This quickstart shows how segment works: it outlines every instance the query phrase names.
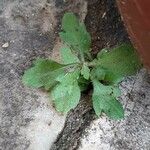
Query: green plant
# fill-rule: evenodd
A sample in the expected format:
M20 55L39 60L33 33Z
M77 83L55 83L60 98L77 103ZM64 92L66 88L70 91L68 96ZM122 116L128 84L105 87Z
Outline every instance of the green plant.
M79 21L73 13L66 13L62 20L62 32L60 32L60 37L64 43L64 46L60 50L62 62L61 64L49 59L38 58L34 63L34 66L26 71L23 77L23 83L28 86L36 88L45 88L50 94L52 98L54 104L56 108L59 112L66 113L71 109L77 106L79 102L82 91L86 90L87 86L92 83L93 87L93 96L92 94L93 107L97 116L100 116L103 111L106 114L112 119L119 119L123 118L124 114L123 107L117 99L121 94L119 89L118 84L124 77L135 74L141 67L141 64L137 55L134 49L131 45L127 44L123 44L117 47L110 50L108 49L104 49L100 51L94 60L90 52L91 40L90 34L86 30L85 25Z

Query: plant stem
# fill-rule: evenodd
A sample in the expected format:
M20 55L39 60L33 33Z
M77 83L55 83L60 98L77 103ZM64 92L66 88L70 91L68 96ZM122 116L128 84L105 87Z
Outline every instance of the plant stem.
M92 54L88 52L87 55L90 61L94 60L93 59L92 55L90 55Z
M83 62L85 62L84 55L82 51L80 50L79 50L82 63Z
M98 66L102 64L99 62L100 63L96 62L89 62L88 61L87 66L92 67Z
M77 65L81 65L81 63L72 63L70 64L65 65L68 66L72 66Z

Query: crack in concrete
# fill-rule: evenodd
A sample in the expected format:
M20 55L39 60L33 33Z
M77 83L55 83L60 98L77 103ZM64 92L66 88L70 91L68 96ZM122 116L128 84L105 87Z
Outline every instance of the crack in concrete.
M93 44L92 49L93 53L97 52L97 49L100 49L107 46L113 46L117 44L118 42L123 41L128 41L128 38L126 33L123 27L122 23L120 19L120 15L118 15L118 11L114 0L110 2L109 0L103 0L99 1L95 0L92 4L89 0L87 11L87 15L85 21L88 31L91 33L92 37ZM85 130L91 123L95 118L94 112L93 111L91 107L91 102L89 99L90 105L86 102L87 101L83 96L83 101L81 98L81 101L79 105L73 111L68 114L64 128L51 148L51 150L77 150L79 147L81 138L83 133L85 134ZM105 21L103 21L103 18L98 17L105 12L107 12L105 15ZM121 33L120 35L116 35L116 31L122 32ZM108 32L109 32L109 36L111 36L111 40L107 35L104 35ZM99 24L103 25L101 26L103 27L99 27ZM89 94L88 99L91 98ZM109 28L107 27L110 27L110 31ZM103 39L101 40L98 39Z

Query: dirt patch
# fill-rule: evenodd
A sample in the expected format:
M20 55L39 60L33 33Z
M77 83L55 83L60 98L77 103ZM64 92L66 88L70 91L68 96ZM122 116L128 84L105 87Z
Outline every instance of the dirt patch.
M72 150L76 149L79 144L80 138L85 127L89 126L91 122L94 118L94 113L92 109L91 109L89 96L87 96L83 95L80 102L76 108L69 113L66 119L66 122L63 130L59 136L58 137L56 141L51 148L51 150Z
M91 35L92 39L92 50L94 54L95 54L103 48L107 47L111 47L123 42L129 42L128 36L123 24L121 20L120 13L119 15L115 0L98 0L97 2L92 4L88 5L88 13L85 21L86 25L87 28Z
M128 36L125 30L116 6L115 0L100 0L92 3L88 3L88 12L85 21L87 28L87 29L90 33L92 37L92 50L93 54L95 54L100 50L105 47L111 47L116 45L122 42L129 42ZM80 138L82 134L83 134L86 127L90 125L91 121L96 118L95 117L94 113L91 107L90 97L87 92L85 99L84 94L81 101L77 107L72 111L68 114L64 129L60 134L51 149L52 150L77 150L80 144Z

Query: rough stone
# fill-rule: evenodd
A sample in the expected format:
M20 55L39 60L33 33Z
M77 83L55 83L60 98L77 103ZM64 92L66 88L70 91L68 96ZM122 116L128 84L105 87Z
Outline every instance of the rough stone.
M121 97L119 98L124 107L125 111L125 119L120 121L114 121L110 120L104 115L100 118L93 121L90 126L89 128L85 129L85 132L81 139L81 144L79 148L79 150L149 150L150 148L150 73L149 73L145 70L141 70L141 72L134 77L128 78L121 83L120 86L122 93Z
M122 93L120 100L125 108L125 119L117 122L111 121L105 116L101 118L94 120L93 110L87 105L80 105L67 116L69 118L67 124L65 122L66 116L63 116L57 113L52 106L47 93L41 90L31 89L22 85L21 78L24 71L31 66L33 60L37 57L54 57L58 57L58 51L57 51L61 44L57 38L60 21L64 11L70 10L79 15L81 20L84 20L87 13L87 4L86 0L69 1L57 0L2 0L0 3L0 113L0 150L50 150L52 143L56 140L63 145L59 145L59 149L70 143L70 149L72 150L79 147L79 150L110 150L131 150L149 150L150 144L150 116L150 104L149 100L150 94L150 75L143 70L135 77L128 78L122 82L120 86ZM94 0L90 1L91 9L93 9L92 5L96 6L99 3L98 7L92 11L99 15L98 9L103 1ZM63 128L65 123L65 128L62 133L67 133L64 135L60 133L60 137L68 137L68 134L73 133L70 137L75 140L65 142L65 138L59 139L58 135ZM90 124L91 123L90 128L86 128L84 133L81 137L81 135L86 123ZM5 43L9 43L9 45L4 46ZM57 148L58 144L52 146ZM104 14L105 19L108 14ZM98 18L94 14L95 20ZM109 16L112 12L108 12ZM87 107L86 110L83 108Z
M48 150L57 137L57 136L63 128L65 121L66 116L63 116L59 114L52 108L48 94L43 91L24 87L21 81L21 78L25 70L31 66L33 60L38 57L49 57L53 55L53 51L52 50L55 44L55 39L57 35L59 27L58 23L63 13L62 12L70 8L82 14L81 9L76 8L82 2L80 1L71 3L74 5L68 7L64 1L48 0L2 0L0 3L0 150L23 150L27 149L32 150ZM5 45L9 42L9 46Z
M55 12L52 8L51 11L45 9L46 5L47 5L46 0L20 1L6 1L1 1L0 14L0 82L0 123L0 150L21 150L25 149L38 150L48 150L52 144L63 127L65 120L65 116L62 116L56 113L54 109L50 106L49 101L47 94L38 90L29 89L23 86L21 82L21 77L25 69L27 69L31 64L32 60L38 57L48 57L51 53L50 49L52 50L54 43L54 28L56 25L54 16ZM4 45L7 43L9 43L9 47ZM50 3L54 6L54 2ZM51 28L50 23L53 23ZM45 14L47 10L47 17Z

